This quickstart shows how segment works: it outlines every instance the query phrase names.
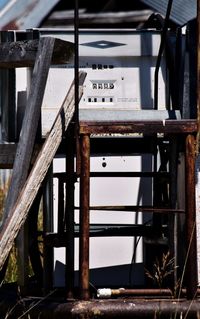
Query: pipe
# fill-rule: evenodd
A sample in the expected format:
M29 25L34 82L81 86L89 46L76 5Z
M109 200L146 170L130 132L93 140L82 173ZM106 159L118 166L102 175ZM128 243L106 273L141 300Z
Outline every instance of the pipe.
M102 288L97 290L97 298L107 299L112 297L127 296L152 296L170 296L172 297L173 296L173 292L169 289L126 289L122 288L116 289L106 288Z
M199 301L179 300L171 299L173 300L151 300L119 299L113 300L102 300L82 301L78 301L67 303L58 303L44 304L40 306L40 309L36 309L37 312L30 318L37 318L38 313L41 319L63 319L67 318L69 319L74 318L79 319L97 319L112 318L116 319L133 318L167 318L165 319L174 318L197 318L200 311L200 305Z
M186 279L187 295L188 299L192 299L196 296L198 280L197 277L197 258L196 235L196 218L195 195L195 139L194 135L188 134L186 138L185 147L186 147L185 158L185 168L186 172L185 176L185 189L186 211L186 270Z
M89 300L89 194L90 164L90 135L81 135L80 139L81 161L81 165L80 188L80 228L79 251L79 274L80 294L80 298L84 300Z
M73 298L74 290L74 263L75 265L74 256L74 177L73 179L74 173L74 127L75 126L71 125L67 133L66 144L66 173L67 179L65 188L66 190L66 197L65 216L66 238L65 237L66 243L66 260L65 271L66 293L68 299Z
M200 131L200 1L197 1L197 41L196 39L197 43L197 92L196 90L197 96L197 117L198 127L197 138L196 149L196 153L199 154L199 149Z

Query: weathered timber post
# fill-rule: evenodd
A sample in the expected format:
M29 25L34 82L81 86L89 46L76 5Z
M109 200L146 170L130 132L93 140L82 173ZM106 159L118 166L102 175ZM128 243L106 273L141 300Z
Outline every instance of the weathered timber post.
M37 157L35 161L32 169L20 194L17 199L17 200L8 217L2 227L0 234L0 271L8 255L16 237L21 227L24 223L26 219L29 210L35 198L43 180L51 164L57 150L62 140L63 134L63 129L67 130L69 124L73 116L75 107L74 106L74 83L70 88L68 93L57 116L50 132ZM83 71L81 74L80 72L79 82L81 87L79 91L80 95L78 96L81 98L83 90L82 89L83 83L86 75Z

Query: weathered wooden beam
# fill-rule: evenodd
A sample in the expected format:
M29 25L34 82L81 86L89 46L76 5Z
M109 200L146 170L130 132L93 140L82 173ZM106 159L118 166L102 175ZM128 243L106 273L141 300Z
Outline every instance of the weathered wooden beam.
M41 112L41 107L45 89L48 74L54 47L55 42L53 38L42 38L39 42L38 49L35 61L28 99L27 100L26 108L25 112L19 141L16 154L11 181L6 200L3 219L4 219L8 216L16 201L20 191L22 188L27 178L30 165L36 135Z
M56 152L62 140L63 134L67 129L70 122L74 114L75 107L74 98L74 83L70 88L68 93L56 118L51 130L36 159L34 165L22 190L15 204L6 221L3 223L0 234L0 269L2 269L4 263L11 249L15 239L21 227L24 223L28 214L28 212L35 198L43 180L53 159ZM79 97L83 96L82 95L82 89L83 83L85 79L86 73L80 73L79 80L80 89L79 92Z
M39 42L40 40L34 40L21 41L1 43L0 46L0 68L11 68L26 67L30 67L34 66L35 61L37 53L39 46ZM74 44L70 42L65 41L55 38L51 38L54 43L53 53L52 55L51 64L60 64L69 63L73 55L74 49Z
M196 120L175 120L151 121L153 120L147 121L125 121L127 122L119 121L112 122L106 121L102 122L86 121L80 121L80 134L103 134L108 133L106 134L113 133L125 134L132 133L144 133L148 135L158 133L171 134L196 133L198 129L198 125Z

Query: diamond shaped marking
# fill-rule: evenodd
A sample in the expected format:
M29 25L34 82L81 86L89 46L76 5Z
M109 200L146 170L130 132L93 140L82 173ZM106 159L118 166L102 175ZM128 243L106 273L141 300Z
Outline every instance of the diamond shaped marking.
M105 49L126 45L122 43L113 42L111 41L102 40L98 41L91 42L85 43L83 43L80 45L92 47L100 49Z

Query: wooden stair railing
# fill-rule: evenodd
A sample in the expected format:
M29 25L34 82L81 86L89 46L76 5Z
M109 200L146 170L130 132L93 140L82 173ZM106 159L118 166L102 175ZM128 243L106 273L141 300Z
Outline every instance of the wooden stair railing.
M21 227L24 223L28 214L29 209L35 198L43 180L53 159L56 152L62 140L63 134L63 130L67 130L69 124L74 114L75 107L74 96L74 82L70 88L62 105L57 116L48 136L45 141L35 161L32 169L18 197L16 202L10 212L8 217L5 222L2 226L0 234L0 253L1 257L0 262L0 269L2 269L4 263L11 249L15 239ZM82 71L79 76L79 83L80 87L79 92L79 97L83 96L82 95L82 89L86 74Z
M22 201L18 199L26 195L26 186L31 187L27 180L28 174L30 169L31 159L41 112L41 107L49 70L51 64L59 64L68 63L73 54L74 44L54 38L48 37L44 37L39 40L35 40L6 43L0 44L0 68L11 68L33 66L34 64L32 79L24 117L19 141L16 152L10 186L7 195L3 216L4 216L0 231L0 252L1 250L0 270L2 268L21 226L26 218L28 211L22 213L23 217L22 220L16 211L21 207ZM37 158L35 163L40 160L44 152L46 154L47 166L50 164L62 138L63 129L67 129L69 123L74 113L74 84L72 84L58 114L50 133ZM29 208L37 193L37 188L34 187L34 192L31 191L31 198L27 201L30 205L24 205ZM39 179L38 190L47 170L44 166L46 163L45 162L42 169L43 175ZM85 74L80 74L80 87L85 79ZM37 171L34 176L35 180L38 182ZM29 176L31 175L37 165L34 165ZM55 144L53 150L53 140L55 137ZM15 217L16 228L13 224ZM48 147L50 155L47 155L48 151ZM39 165L41 168L42 160ZM63 121L63 113L64 115L64 124ZM80 89L80 96L82 94Z

